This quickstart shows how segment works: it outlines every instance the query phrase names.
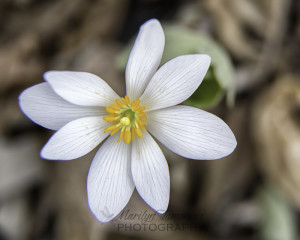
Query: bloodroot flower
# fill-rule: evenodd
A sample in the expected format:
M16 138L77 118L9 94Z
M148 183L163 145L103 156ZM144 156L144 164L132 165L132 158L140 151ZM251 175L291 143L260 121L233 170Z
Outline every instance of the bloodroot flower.
M34 122L44 127L57 131L50 139L41 151L41 157L52 160L70 160L78 158L88 153L105 140L93 159L88 175L87 184L88 203L92 212L99 221L106 222L114 218L127 204L135 188L149 206L161 214L167 210L170 191L170 182L168 165L164 156L154 137L172 151L186 158L207 160L218 159L230 154L236 146L236 140L230 128L219 118L207 112L193 107L178 105L191 96L201 83L209 67L211 57L199 54L179 56L171 60L158 69L164 48L164 32L158 20L152 19L142 25L128 60L126 71L126 85L127 95L121 99L104 80L91 73L70 71L49 71L44 74L45 83L38 84L25 90L20 96L20 106L24 113Z

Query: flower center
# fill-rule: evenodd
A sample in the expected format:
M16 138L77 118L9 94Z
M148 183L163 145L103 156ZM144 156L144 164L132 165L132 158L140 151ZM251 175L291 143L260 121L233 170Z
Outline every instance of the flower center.
M106 111L110 114L102 118L108 122L112 122L113 124L105 129L104 133L105 132L111 131L110 135L112 136L120 130L120 133L118 141L119 143L122 139L127 144L134 140L136 134L138 138L143 138L141 131L145 131L145 127L147 124L144 119L148 119L144 111L146 109L145 105L144 107L140 106L140 99L133 100L130 104L130 97L126 96L123 98L115 100L116 104L112 104L111 106L106 107Z

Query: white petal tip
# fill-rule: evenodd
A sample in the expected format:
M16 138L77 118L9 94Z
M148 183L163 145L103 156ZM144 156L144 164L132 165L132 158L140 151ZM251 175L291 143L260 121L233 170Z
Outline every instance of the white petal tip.
M208 68L210 65L211 61L211 57L209 55L205 54L195 54L196 56L199 60L200 63L201 61L201 67L205 68L209 69Z
M60 81L61 76L62 77L66 77L64 78L68 77L77 72L78 71L74 71L58 70L51 70L44 72L43 77L45 81L50 83L51 85L51 82L55 81L56 83L56 81ZM89 74L88 72L87 74Z
M161 26L160 22L156 19L154 18L148 20L143 24L140 26L143 27L147 25L157 25L157 24Z
M52 71L48 71L44 72L43 77L45 81L49 81L53 78L51 77L54 77L57 73L62 72L64 71L58 71L54 70L56 71L50 70Z
M56 159L51 153L52 152L50 152L44 147L43 147L40 153L40 157L47 160L58 160L60 159Z
M22 99L24 99L24 97L26 93L26 91L29 89L24 89L26 90L22 91L18 98L20 107L21 107L21 106L22 101L21 103Z
M102 223L106 223L112 220L116 217L117 214L109 212L111 211L107 209L109 208L107 207L106 207L99 209L98 202L96 202L92 200L90 200L91 198L89 197L91 193L88 191L87 190L88 201L88 205L91 212L98 221ZM87 189L89 189L88 185L87 184Z
M206 60L209 65L211 62L211 57L210 56L205 54L201 54L202 58Z
M111 217L104 215L97 215L92 211L93 214L96 219L100 222L104 224L104 223L108 223L109 222L115 218L115 216Z
M89 202L89 199L88 201L88 205L90 210L93 215L97 220L98 221L104 224L105 223L106 223L114 219L115 217L115 215L113 214L111 214L105 210L93 209L92 204L93 206L93 204Z
M109 207L105 207L100 209L99 204L98 206L100 200L96 201L94 200L90 200L93 199L89 197L92 193L88 191L87 190L88 201L88 205L91 212L98 221L102 223L106 223L109 222L115 218L115 217L119 214L115 212L111 212L109 209ZM87 184L87 189L89 189L88 185Z
M59 160L64 161L73 160L73 158L71 159L65 157L59 156L54 152L53 151L49 151L47 147L48 146L44 146L41 151L40 153L40 157L46 160Z
M226 144L226 148L224 150L224 156L219 157L221 158L226 157L233 153L237 146L237 141L234 134L231 130L228 125L226 125L228 129L228 133L227 142L224 143L225 146Z
M237 142L235 137L233 133L232 134L232 141L231 145L232 143L230 150L229 150L227 155L225 157L233 153L235 150L237 146Z
M163 214L167 211L167 209L163 210L161 209L156 211L158 212L156 213Z
M201 159L203 158L193 158L191 159L198 160L217 160L222 159L226 157L227 157L233 153L237 146L237 142L235 137L233 133L230 129L228 126L228 130L231 132L227 134L232 136L228 137L227 142L224 142L223 150L221 151L216 155L215 152L216 151L221 149L214 149L211 151L211 155L216 157Z
M21 93L18 98L19 106L22 112L30 119L31 119L26 113L26 103L25 105L26 100L28 97L27 98L28 93L27 93L29 88L27 89L26 89L23 91Z
M146 31L152 34L158 38L156 39L160 39L160 40L163 44L164 47L165 38L164 34L163 29L160 22L156 19L151 19L145 22L145 23L141 25L140 30L143 31L145 30Z
M22 91L18 98L19 106L23 113L27 116L28 116L29 119L31 119L27 114L26 112L27 108L30 108L30 106L28 103L28 101L32 100L30 98L33 94L32 95L32 90L33 90L39 85L41 84L37 84L37 85L32 86Z

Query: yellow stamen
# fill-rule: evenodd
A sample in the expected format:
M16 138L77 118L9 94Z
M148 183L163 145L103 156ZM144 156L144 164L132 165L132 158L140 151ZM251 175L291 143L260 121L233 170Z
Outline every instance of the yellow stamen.
M109 116L103 117L103 121L104 120L108 122L112 122L118 120L118 115L117 114L111 113L112 114L107 115Z
M137 107L133 110L140 112L145 110L146 109L145 105L144 107L139 106Z
M115 127L115 129L111 131L110 136L112 136L113 135L121 129L120 125L119 127Z
M138 119L137 121L139 125L141 125L146 126L147 124L147 122L141 119Z
M119 138L117 142L120 142L122 139L124 135L124 129L123 127L120 133Z
M115 101L117 105L119 105L121 108L124 104L120 99L116 99Z
M112 104L111 106L106 107L106 110L109 114L102 119L108 122L114 123L103 131L106 132L111 131L109 135L113 135L119 131L121 132L119 136L118 141L119 143L122 139L127 144L128 144L135 139L135 134L139 138L143 138L141 130L144 131L146 130L147 122L143 119L148 119L144 111L146 107L140 105L140 99L133 100L130 104L130 97L126 96L123 98L114 100L116 104Z
M110 113L115 113L120 110L120 106L116 105L112 105L108 107L106 107L106 111Z
M132 108L136 108L140 103L140 99L136 99L138 100L133 100L131 106L132 104Z
M131 132L129 127L126 127L124 137L124 142L127 144L129 144L131 140Z
M147 130L146 129L144 125L139 125L139 128L143 131Z
M126 104L130 104L130 100L128 96L125 96L125 99L126 103L125 101Z
M132 127L131 130L132 135L131 138L132 142L135 138L135 127Z
M139 138L143 138L143 136L139 128L136 128L135 131L138 137Z
M147 117L145 113L144 112L140 112L139 114L138 112L138 117L141 118L147 119Z
M116 123L108 127L103 131L105 132L112 131L116 129L119 125L119 123Z

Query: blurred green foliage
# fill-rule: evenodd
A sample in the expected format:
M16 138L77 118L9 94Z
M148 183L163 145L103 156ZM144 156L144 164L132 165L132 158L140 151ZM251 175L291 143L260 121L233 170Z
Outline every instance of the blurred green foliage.
M267 240L293 240L297 239L297 232L296 221L295 216L291 208L284 197L274 188L270 186L266 186L260 188L257 193L257 199L262 215L259 229L260 239Z

